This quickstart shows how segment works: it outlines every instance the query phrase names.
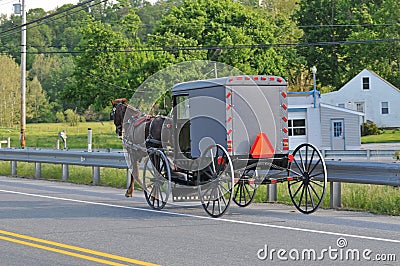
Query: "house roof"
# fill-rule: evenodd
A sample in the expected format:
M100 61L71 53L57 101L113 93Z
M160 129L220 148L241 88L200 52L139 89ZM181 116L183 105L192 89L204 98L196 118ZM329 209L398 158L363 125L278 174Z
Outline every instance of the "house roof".
M383 82L393 89L400 93L400 90L393 85L392 84L381 77L373 71L368 69L364 69L360 72L344 85L343 85L338 91L345 87L353 80L361 75L362 75L363 72L368 72L372 75L376 77Z
M320 103L320 106L323 107L330 109L344 112L354 114L361 116L362 116L366 115L364 113L349 109L336 106L331 105L324 103Z
M367 71L368 71L376 77L380 79L380 80L384 82L392 88L399 92L400 92L400 89L399 89L389 82L381 77L373 71L368 69L363 69Z

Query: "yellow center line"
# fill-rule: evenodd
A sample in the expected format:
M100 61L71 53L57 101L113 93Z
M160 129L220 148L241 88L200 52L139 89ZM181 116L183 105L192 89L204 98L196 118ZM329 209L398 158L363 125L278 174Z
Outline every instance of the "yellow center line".
M132 263L137 265L150 266L157 266L159 265L143 261L133 259L111 254L74 246L60 243L19 234L2 230L0 230L0 234L6 235L19 238L37 242L63 248L82 252L103 257L120 261ZM43 249L64 254L85 259L100 262L109 265L124 265L122 264L117 264L117 263L96 258L71 252L49 247L37 244L24 241L2 236L0 236L0 239L34 247Z

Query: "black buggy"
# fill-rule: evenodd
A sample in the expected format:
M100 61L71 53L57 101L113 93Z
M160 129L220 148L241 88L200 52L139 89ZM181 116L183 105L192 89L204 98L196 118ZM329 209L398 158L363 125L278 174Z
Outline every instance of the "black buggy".
M246 207L253 201L257 188L261 184L271 184L287 182L291 199L296 208L303 213L313 213L320 205L324 197L327 181L326 165L320 152L313 145L306 143L299 145L290 155L289 143L287 85L282 77L254 75L256 76L237 76L194 81L177 84L172 88L173 108L172 114L173 118L174 144L172 149L149 149L144 164L143 176L141 180L147 202L152 208L162 209L169 199L175 201L200 200L204 209L211 217L221 217L227 210L232 200L239 206Z

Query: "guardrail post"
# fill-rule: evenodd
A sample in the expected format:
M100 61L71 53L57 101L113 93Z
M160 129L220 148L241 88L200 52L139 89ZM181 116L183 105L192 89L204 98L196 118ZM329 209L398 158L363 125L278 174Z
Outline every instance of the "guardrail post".
M100 184L100 167L95 166L93 167L92 168L92 179L93 185L97 185Z
M68 181L69 179L69 169L67 164L62 164L62 181Z
M267 188L268 190L268 201L273 202L273 201L277 201L277 184L268 184Z
M11 176L17 176L17 161L11 161L10 164L10 170Z
M92 129L90 128L88 128L88 146L87 150L88 152L92 152Z
M326 150L324 149L322 150L321 151L322 157L325 158L326 156Z
M341 206L341 182L330 182L330 208L340 208Z
M367 152L367 160L370 160L371 154L371 150L368 149Z
M60 140L58 139L56 139L56 150L59 150L60 148Z
M11 141L9 136L7 139L7 148L11 148Z
M35 164L35 178L41 178L41 163L37 162Z

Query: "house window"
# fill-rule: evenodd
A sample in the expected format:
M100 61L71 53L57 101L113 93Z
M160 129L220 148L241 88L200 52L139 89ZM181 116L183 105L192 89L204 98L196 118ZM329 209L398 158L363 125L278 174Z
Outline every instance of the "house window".
M381 105L381 114L389 114L389 106L388 102L382 102Z
M369 90L370 88L370 78L368 77L363 77L362 80L362 86L363 90Z
M305 119L290 119L292 120L288 120L289 137L290 136L305 136L306 134L306 128Z
M356 111L364 113L365 112L365 108L363 107L365 107L365 103L363 102L357 102L355 103L356 107Z
M340 103L339 105L338 103L338 107L343 108L345 108L345 104L344 103Z
M343 123L341 122L333 122L333 134L335 138L338 138L343 136Z

